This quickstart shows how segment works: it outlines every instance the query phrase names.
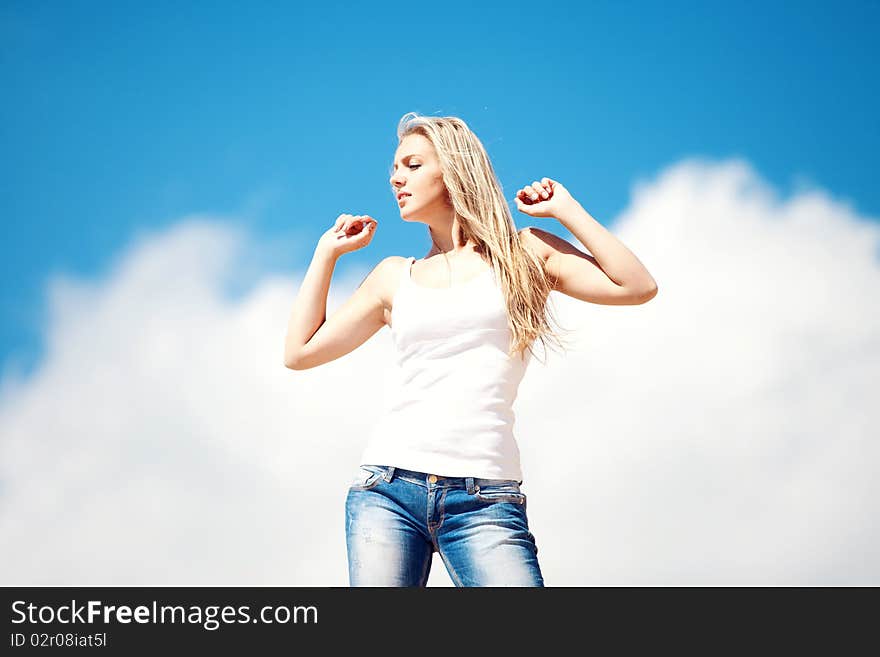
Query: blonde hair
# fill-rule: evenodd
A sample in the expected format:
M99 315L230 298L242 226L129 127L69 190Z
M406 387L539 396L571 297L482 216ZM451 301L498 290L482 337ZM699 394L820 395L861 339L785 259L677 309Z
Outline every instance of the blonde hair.
M451 205L457 215L461 231L461 247L472 240L493 269L502 289L507 309L508 323L512 334L508 355L519 353L522 358L527 348L534 355L532 344L539 338L546 349L548 339L564 347L560 335L550 326L549 319L559 326L545 303L552 288L539 257L523 246L501 187L483 144L463 120L455 116L433 117L408 111L400 120L397 130L398 144L409 134L420 134L431 142L436 152ZM429 227L429 235L436 246Z

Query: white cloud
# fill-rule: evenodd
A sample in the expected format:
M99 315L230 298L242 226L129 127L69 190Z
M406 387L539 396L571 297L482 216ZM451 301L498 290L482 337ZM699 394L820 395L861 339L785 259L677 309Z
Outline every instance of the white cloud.
M876 383L880 369L878 226L818 189L808 189L781 201L745 163L688 160L636 186L631 205L611 228L642 260L659 283L659 295L645 306L596 306L552 294L561 324L576 329L577 348L564 356L551 352L546 366L534 358L516 406L530 521L546 582L550 586L605 584L880 584L880 489L872 470L878 461ZM7 585L347 585L343 502L369 426L379 418L382 377L392 352L387 328L351 355L311 371L293 372L281 365L283 338L302 272L262 276L240 298L230 298L227 288L261 249L234 223L191 216L163 234L141 236L100 281L56 277L50 285L46 359L28 379L5 375L0 398L0 578ZM327 307L331 314L354 289L367 271L340 263ZM429 586L451 585L436 553Z

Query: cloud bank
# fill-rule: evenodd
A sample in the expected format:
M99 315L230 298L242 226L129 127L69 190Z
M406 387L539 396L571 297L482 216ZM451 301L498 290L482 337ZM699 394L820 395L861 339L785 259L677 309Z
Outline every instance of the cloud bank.
M609 227L643 261L659 284L659 296L641 307L592 306L553 292L551 298L560 324L572 330L576 348L532 361L515 406L530 520L546 585L880 585L880 504L877 384L880 362L878 223L817 188L782 199L745 162L692 160L679 163L634 186L631 203ZM27 378L7 370L0 384L0 578L7 585L347 585L343 503L369 426L378 419L392 349L387 327L350 355L313 370L294 372L282 366L285 325L304 270L260 276L237 298L227 290L260 247L235 222L195 215L160 233L141 235L97 281L55 276L47 288L46 358ZM328 303L329 314L351 294L367 271L342 263L337 268ZM428 586L452 585L437 553ZM574 240L561 226L547 228Z

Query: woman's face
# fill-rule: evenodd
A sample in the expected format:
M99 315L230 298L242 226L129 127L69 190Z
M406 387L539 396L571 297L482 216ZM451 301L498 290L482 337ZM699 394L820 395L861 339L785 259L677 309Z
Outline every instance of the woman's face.
M410 134L401 141L395 153L390 181L402 218L407 219L411 218L425 221L433 214L448 214L450 207L438 160L431 142L421 134ZM396 195L405 191L407 195L398 200Z

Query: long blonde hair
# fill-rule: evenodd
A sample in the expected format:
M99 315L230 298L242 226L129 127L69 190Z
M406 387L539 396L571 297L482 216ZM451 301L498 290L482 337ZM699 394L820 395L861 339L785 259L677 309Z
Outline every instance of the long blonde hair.
M421 134L431 142L436 152L451 205L457 215L461 233L461 247L472 240L493 269L503 291L512 335L508 354L524 356L526 348L534 355L531 345L539 338L546 349L548 339L565 348L561 336L550 326L549 319L559 326L545 302L552 288L539 257L522 245L507 202L488 156L480 140L462 119L454 116L434 117L408 112L401 118L397 128L398 144L409 134ZM429 227L429 235L436 246Z

